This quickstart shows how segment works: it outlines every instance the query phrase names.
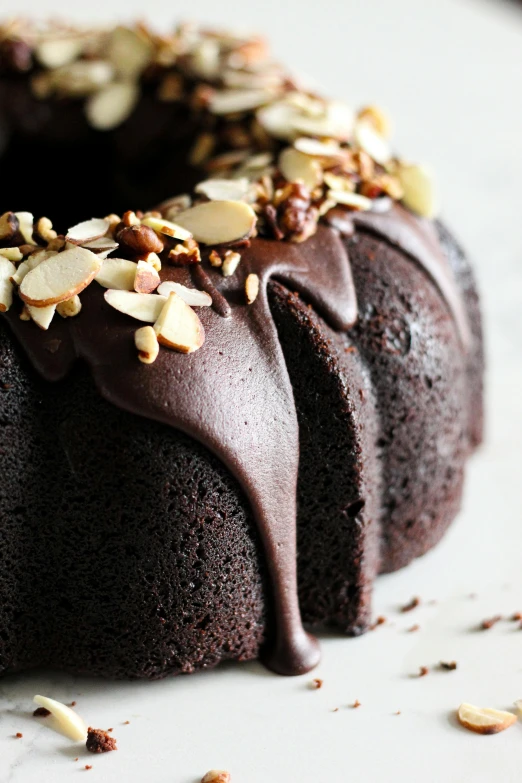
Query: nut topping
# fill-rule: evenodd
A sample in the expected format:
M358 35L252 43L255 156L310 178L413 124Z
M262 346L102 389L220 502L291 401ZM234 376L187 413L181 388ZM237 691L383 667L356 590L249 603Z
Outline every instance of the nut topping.
M148 226L158 233L162 233L166 235L183 241L191 238L191 233L176 223L169 221L161 217L156 217L150 216L142 219L141 224L145 226Z
M171 292L173 291L179 295L187 304L193 307L198 306L212 306L212 299L210 295L204 291L192 288L189 288L181 284L171 281L165 281L158 287L158 293L162 296L168 297Z
M13 285L11 281L12 276L16 273L16 268L13 263L3 256L0 256L0 312L5 312L9 310L12 304L13 292Z
M106 219L93 218L90 220L84 221L68 229L66 236L66 240L72 244L81 245L98 240L106 235L109 229L109 223Z
M56 306L56 310L59 315L63 318L73 317L79 314L82 308L82 304L78 295L75 295L70 299L60 303Z
M19 230L19 220L13 212L5 212L0 218L0 244L8 244L13 239L14 239Z
M153 327L151 326L146 326L138 329L135 333L135 345L138 351L138 357L141 362L147 364L152 364L157 358L159 351L159 345L157 337Z
M117 310L138 320L150 323L154 323L158 319L167 300L165 297L154 294L140 294L133 291L128 291L109 289L104 294L105 301L111 306Z
M109 258L104 260L100 270L94 279L104 287L118 290L131 291L134 289L134 283L138 266L135 262L124 259L116 258Z
M150 253L161 253L164 248L164 243L153 229L146 225L132 225L122 229L118 232L116 237L117 241L133 253L140 256Z
M213 201L195 206L178 215L178 224L190 231L196 241L209 245L229 243L251 236L254 230L256 222L256 215L252 207L242 202L225 200L226 201Z
M245 292L246 296L247 304L252 304L256 299L258 295L259 291L259 278L257 274L252 274L252 273L247 276L245 283Z
M20 286L19 293L25 303L38 307L44 307L64 301L81 292L94 278L101 268L101 262L97 256L84 248L74 247L45 259L36 267L26 274Z
M517 717L513 713L489 708L482 708L466 703L460 705L457 713L459 722L466 728L480 734L494 734L502 731L510 727L517 721Z
M48 329L51 323L57 308L56 304L45 307L36 307L29 305L25 306L29 318L33 321L44 331Z
M191 353L199 349L204 343L205 335L202 323L197 315L177 293L171 292L154 326L158 341L162 344L177 351L184 353Z
M142 260L139 260L137 266L133 287L136 292L144 294L153 293L159 285L161 281L158 273L152 265Z
M205 774L200 783L231 783L231 778L230 774L228 771L212 770Z
M398 175L400 182L404 190L403 203L413 211L422 216L429 218L434 218L437 212L437 202L433 180L430 170L424 166L403 164L399 166Z
M93 128L102 131L108 131L122 124L132 113L139 98L139 88L132 82L114 82L101 89L88 99L85 109L87 118Z
M226 277L232 276L235 272L241 260L241 256L239 253L228 250L225 254L224 260L221 266L223 276Z

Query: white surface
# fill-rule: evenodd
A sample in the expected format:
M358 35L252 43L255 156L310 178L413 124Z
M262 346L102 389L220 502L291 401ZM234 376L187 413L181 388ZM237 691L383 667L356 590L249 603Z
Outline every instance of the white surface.
M155 21L197 16L211 21L262 28L272 37L278 55L297 69L310 72L333 93L356 102L375 101L394 110L398 147L408 154L431 160L438 172L446 215L476 260L484 301L488 342L488 444L470 465L463 513L438 549L402 572L378 580L374 612L386 614L390 623L357 640L334 638L322 641L324 660L314 675L325 679L321 691L307 689L312 676L286 680L270 674L257 665L227 667L212 673L154 683L116 684L78 680L60 674L10 677L0 682L0 783L62 782L92 763L92 780L162 783L195 783L211 767L230 769L234 783L277 783L414 782L520 781L521 773L522 723L493 738L470 734L454 723L454 710L462 700L505 709L522 694L522 630L504 621L489 631L473 630L483 617L522 610L520 446L521 442L522 160L522 8L477 0L383 0L370 2L275 0L249 4L230 0L178 3L174 10L157 0L142 4L134 0L107 0L99 11L107 16L149 13ZM30 717L32 696L37 691L65 701L77 700L79 714L96 726L113 726L120 751L95 758ZM412 677L421 665L434 665L441 659L459 661L457 672L433 672L421 679ZM405 616L397 611L413 595L421 595L425 605ZM20 0L18 10L41 11L41 0ZM68 2L67 9L72 15L81 3ZM414 622L422 626L416 634L406 631ZM346 707L358 697L360 709ZM87 3L76 14L85 18ZM21 730L24 739L12 739Z

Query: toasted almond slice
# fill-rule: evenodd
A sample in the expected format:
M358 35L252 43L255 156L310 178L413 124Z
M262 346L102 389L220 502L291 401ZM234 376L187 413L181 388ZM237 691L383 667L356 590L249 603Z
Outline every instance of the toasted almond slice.
M83 244L82 246L101 256L104 253L109 254L118 248L119 244L109 235L89 241Z
M81 247L73 247L44 260L37 266L26 274L20 286L19 292L21 297L26 303L39 307L43 307L69 299L86 288L100 270L102 262L95 254Z
M359 147L365 151L372 159L378 163L383 164L387 163L391 157L391 150L389 145L385 138L379 134L373 125L367 121L358 121L355 127L355 139Z
M70 63L77 59L80 55L85 47L86 41L85 37L78 35L68 37L54 37L41 40L37 45L35 51L36 56L40 64L45 68L50 70L61 67Z
M257 218L252 207L243 202L225 200L227 201L212 201L195 206L180 214L177 219L180 225L190 231L196 241L209 245L213 245L231 242L250 236L254 230Z
M309 156L323 158L330 158L343 157L344 154L342 149L336 141L328 141L324 142L316 139L305 137L300 137L294 141L294 148Z
M155 231L183 241L192 237L191 233L181 226L164 218L150 216L142 219L141 224L151 228Z
M137 263L129 260L117 258L109 258L104 260L100 270L94 279L103 287L118 290L129 291L133 291L137 268Z
M152 60L153 50L151 41L140 31L121 26L114 29L111 33L107 48L107 57L113 65L118 75L125 79L136 79Z
M282 100L270 104L259 110L256 115L257 119L259 123L269 135L275 138L285 140L292 140L297 134L294 127L294 122L299 116L299 110L287 100Z
M280 170L285 179L290 182L301 181L311 190L321 184L323 176L322 168L319 162L308 155L291 147L287 147L280 153L278 164Z
M57 254L57 251L51 251L42 249L28 256L18 267L15 274L11 278L12 282L19 286L21 285L22 281L28 272L35 268L43 261Z
M120 125L131 115L139 98L139 86L133 82L114 82L101 89L88 99L85 108L87 118L91 126L97 130L111 130Z
M324 173L324 182L332 191L344 191L353 192L355 189L355 182L347 176L336 175L328 171Z
M238 89L227 89L218 91L211 96L209 107L210 112L217 115L233 114L238 112L251 111L267 104L274 98L274 93L272 90L260 89L244 90Z
M358 112L357 119L359 121L368 121L382 137L389 138L391 134L391 122L387 114L383 110L376 106L371 105L365 107Z
M252 304L256 299L258 295L259 291L259 278L257 274L250 273L247 277L245 283L245 292L246 296L247 304Z
M73 317L77 315L81 312L82 306L79 296L75 295L70 299L60 303L56 306L56 310L62 318L66 318Z
M37 244L33 238L33 227L34 221L33 214L28 212L16 212L15 215L19 222L19 230L23 237L26 244L33 245Z
M145 326L138 329L135 333L135 343L140 361L146 364L152 364L156 359L159 352L159 345L156 333L152 326Z
M438 210L438 205L433 178L431 171L428 167L420 165L412 165L400 164L398 171L399 180L404 190L404 194L402 200L407 207L422 217L432 218L436 217Z
M235 272L241 260L241 256L238 252L234 252L229 249L225 254L224 260L221 266L223 276L227 277L232 276Z
M12 247L10 248L0 248L0 256L1 256L12 262L17 262L23 260L23 255L18 247Z
M133 287L137 293L148 294L154 292L161 282L159 274L152 265L142 260L139 260L137 266Z
M16 268L13 263L3 256L0 256L0 312L7 312L12 305L13 295L13 285L11 281L12 276L16 273Z
M466 703L462 703L458 710L458 720L464 727L480 734L494 734L502 731L510 727L517 721L517 717L513 713L489 708L482 708Z
M155 294L140 294L133 291L128 291L109 289L105 292L104 297L107 303L117 310L138 320L153 324L158 319L167 300L166 297Z
M210 295L204 291L187 287L181 284L171 281L165 281L159 286L158 291L160 295L168 297L171 292L173 291L179 295L187 304L193 307L198 306L208 306L212 305L212 299Z
M346 191L328 190L328 196L329 200L334 200L336 203L348 206L354 209L364 211L371 209L372 205L372 200L359 194Z
M72 740L80 742L85 742L87 737L87 726L77 713L62 703L50 698L39 695L35 695L33 701L40 706L45 708L50 711L63 733Z
M37 92L42 99L54 89L69 97L82 97L90 95L109 83L114 77L114 71L111 64L103 60L79 60L55 70L51 73L42 75L49 77L48 83L37 84ZM35 86L33 81L33 90Z
M154 326L159 343L183 353L190 353L196 351L203 345L205 338L203 326L197 314L177 293L171 292Z
M83 245L98 240L106 235L109 229L110 225L107 220L100 218L92 218L92 219L81 222L68 229L66 236L66 240L71 243L77 245Z
M211 770L205 774L200 783L230 783L231 779L230 773L228 771L220 770Z
M313 116L297 115L293 120L292 126L294 131L302 135L334 139L341 141L345 141L349 139L353 132L354 115L352 109L342 102L334 101L329 101L324 108L324 114L321 116Z
M44 331L48 329L56 311L57 307L56 305L52 305L45 307L35 307L30 305L26 305L27 312L32 320Z
M195 187L195 192L205 195L209 200L216 201L227 200L240 201L245 200L248 195L251 186L248 178L228 179L220 179L216 178L207 180L200 183Z

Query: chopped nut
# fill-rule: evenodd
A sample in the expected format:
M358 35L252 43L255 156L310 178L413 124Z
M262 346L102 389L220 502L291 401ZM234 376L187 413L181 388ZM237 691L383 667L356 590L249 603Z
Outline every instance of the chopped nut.
M256 299L258 295L259 291L259 278L257 274L250 273L247 277L245 283L245 292L246 296L247 304L252 304Z
M230 773L226 771L212 770L205 774L200 783L230 783L231 779Z
M0 241L3 244L7 244L13 239L14 239L19 230L19 220L13 212L5 212L0 218Z
M106 732L100 729L95 729L89 726L87 733L86 746L87 750L93 753L103 753L117 750L116 738L112 737Z
M47 247L47 251L52 251L57 252L61 251L64 247L66 243L65 236L59 235L54 239L50 240Z
M33 700L36 704L49 710L66 736L75 741L85 741L87 736L87 727L83 721L73 710L61 703L53 699L44 696L36 695Z
M428 667L424 666L421 666L419 669L419 677L423 677L427 675L428 675L429 671Z
M118 225L123 222L121 218L117 215L112 213L106 216L105 216L104 220L108 222L109 225L109 229L108 233L112 236L114 236L115 230Z
M408 632L416 632L421 629L419 624L415 624L408 628Z
M153 52L151 41L139 28L131 29L127 27L119 26L112 31L107 44L106 55L120 77L127 80L136 80L152 60Z
M241 260L241 256L239 253L229 250L225 254L225 258L222 264L222 272L223 276L228 277L233 275L237 268Z
M323 684L323 680L319 678L315 678L310 682L309 686L311 690L317 690L321 688Z
M209 261L212 266L218 268L222 266L223 262L222 258L220 256L217 252L217 251L213 249L210 253L209 256Z
M313 189L322 183L323 175L322 168L319 162L311 157L291 147L287 147L281 152L278 162L279 169L284 178L289 182L294 182L298 181L303 182L306 187Z
M19 317L21 321L30 321L31 319L29 311L27 305L23 305L23 307Z
M164 243L153 229L145 225L131 225L120 230L117 234L116 239L130 251L135 254L141 256L152 252L157 253L161 253L164 248Z
M155 331L159 342L168 347L183 353L190 353L196 351L204 344L205 334L202 323L193 309L175 292L171 292L154 326Z
M189 305L193 307L198 306L212 306L212 298L207 292L192 288L190 288L178 283L170 281L165 281L158 287L158 293L161 295L167 297L172 290L179 295Z
M36 307L29 305L24 305L30 318L40 328L45 331L48 329L53 319L56 309L56 305L52 305L44 307Z
M201 262L201 256L199 246L195 240L191 239L179 244L170 250L168 259L171 263L177 266L184 266L199 263Z
M19 739L23 738L23 734L21 732L17 732L15 735L15 738Z
M136 292L145 294L152 293L159 285L161 281L158 273L153 266L144 261L140 260L137 265L133 288Z
M457 713L458 719L462 726L480 734L494 734L502 731L510 727L517 721L517 717L513 713L489 708L482 708L466 703L460 705Z
M101 238L105 236L109 229L109 222L103 219L93 218L93 219L81 222L74 226L69 228L65 238L67 242L77 245L81 245Z
M516 622L522 621L522 613L520 612L516 612L510 617L511 621Z
M135 225L139 226L141 224L141 220L139 219L134 211L128 210L122 215L121 222L127 227Z
M212 201L197 205L179 214L177 219L179 224L190 232L196 241L209 245L216 245L233 242L251 236L255 228L257 218L253 208L244 202L226 200L222 201Z
M391 124L388 116L378 107L371 105L360 110L357 116L357 120L367 122L375 129L380 136L387 138L391 135Z
M29 245L37 245L33 238L33 231L34 219L32 213L26 212L16 212L15 215L18 220L19 226L19 231L21 234L25 243Z
M3 256L0 256L0 312L7 312L11 307L13 299L13 284L11 280L16 273L16 268L13 263Z
M365 211L372 208L372 200L365 196L359 194L346 191L340 191L328 190L328 198L341 205L350 207L355 210Z
M417 597L413 597L409 603L401 607L400 610L403 613L408 612L414 609L420 605L420 599Z
M355 709L360 707L361 706L361 702L357 699L356 699L352 706Z
M261 89L225 89L223 90L216 90L211 97L209 107L211 113L218 115L227 115L249 111L256 109L270 102L274 95L271 90Z
M150 323L154 323L158 319L167 300L165 297L154 294L141 294L131 291L108 289L104 295L105 301L111 306L117 310L138 320Z
M378 616L374 622L370 626L369 630L374 630L379 626L385 623L387 619L383 616Z
M246 199L251 188L248 178L228 179L219 179L217 178L204 181L195 186L195 192L205 195L211 201L233 200L241 201Z
M151 265L157 272L161 271L162 266L161 261L157 253L148 253L138 260L142 260Z
M366 152L376 163L385 164L391 159L391 151L387 141L381 136L370 122L362 120L356 123L355 130L355 139L360 148Z
M40 217L35 223L33 229L33 237L39 244L48 245L49 242L57 237L57 232L53 230L51 221L45 217Z
M79 314L82 307L80 299L77 294L70 299L60 303L56 306L56 310L61 317L65 318L69 317L73 317Z
M11 262L18 262L23 259L23 255L18 247L11 247L9 248L0 248L0 256L7 259Z
M95 254L81 247L74 247L44 260L24 276L18 292L25 303L38 307L44 307L62 302L71 298L86 288L100 270L102 262Z

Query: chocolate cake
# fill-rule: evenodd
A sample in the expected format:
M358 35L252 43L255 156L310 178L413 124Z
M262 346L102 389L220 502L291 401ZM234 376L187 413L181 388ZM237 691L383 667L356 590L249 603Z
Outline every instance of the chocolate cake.
M389 146L386 115L371 105L358 112L315 94L271 60L262 40L185 25L165 36L142 27L83 30L13 21L0 28L0 161L2 180L0 231L0 471L0 672L43 666L110 677L158 677L212 667L225 659L262 659L276 672L295 675L310 670L319 660L318 643L309 631L327 626L349 635L361 634L370 624L372 585L377 574L401 568L436 544L459 509L465 460L482 437L482 342L478 297L469 263L450 233L437 220L432 182L426 168L398 159Z

